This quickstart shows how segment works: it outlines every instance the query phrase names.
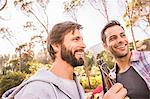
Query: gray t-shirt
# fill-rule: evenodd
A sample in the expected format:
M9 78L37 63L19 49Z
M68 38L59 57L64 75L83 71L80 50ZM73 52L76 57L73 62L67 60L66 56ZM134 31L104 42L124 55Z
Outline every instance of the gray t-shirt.
M149 94L150 96L150 92L145 82L141 76L136 72L132 66L130 66L130 68L126 71L122 73L117 73L117 82L119 82L123 84L125 88L127 88L128 93L127 94L130 98L131 99L150 99Z
M67 88L69 92L72 97L75 97L72 99L80 99L79 93L75 80L70 80L62 79L60 78L62 85L66 85L66 90Z

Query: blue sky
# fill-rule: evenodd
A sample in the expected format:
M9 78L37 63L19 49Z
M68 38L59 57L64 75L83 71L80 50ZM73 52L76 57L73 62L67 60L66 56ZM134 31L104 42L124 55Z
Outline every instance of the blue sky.
M85 43L87 47L88 48L90 48L92 46L101 42L100 39L100 32L103 27L106 23L106 19L97 11L88 3L85 4L87 5L85 5L78 10L77 15L78 22L84 27L82 31ZM23 22L25 22L28 18L24 16L21 12L15 9L12 4L13 2L10 0L8 0L8 4L7 9L1 12L0 13L4 17L10 20L4 21L0 20L0 26L9 26L13 32L15 32L14 36L16 36L17 40L13 39L14 42L23 43L29 40L31 36L31 33L22 31L23 27L22 29ZM53 25L59 22L61 22L67 20L73 21L71 17L62 11L64 11L62 2L67 0L50 0L50 2L48 5L47 10L47 14L49 18L49 29L52 28ZM108 13L112 21L114 19L120 21L123 25L124 27L124 22L122 18L123 10L124 10L123 7L121 9L120 7L117 3L118 0L107 0L109 1L108 3L112 6L108 6L109 11ZM0 45L1 43L0 53L14 53L14 47L6 40L4 40L0 38ZM143 33L139 30L138 29L135 36L136 38L136 40L142 40L142 39L150 37L150 36L147 35ZM129 39L129 41L132 41L131 33L127 30L126 33Z

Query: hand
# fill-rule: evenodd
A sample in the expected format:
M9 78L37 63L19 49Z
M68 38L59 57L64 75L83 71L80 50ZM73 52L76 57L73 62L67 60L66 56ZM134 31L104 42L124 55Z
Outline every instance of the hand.
M111 87L104 95L103 99L131 99L125 95L127 95L127 90L124 88L122 84L118 83L117 83Z

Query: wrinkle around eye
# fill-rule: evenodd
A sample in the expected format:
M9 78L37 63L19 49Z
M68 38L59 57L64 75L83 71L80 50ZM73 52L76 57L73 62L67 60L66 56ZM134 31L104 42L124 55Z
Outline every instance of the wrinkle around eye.
M121 33L120 36L122 37L126 37L125 33Z
M109 38L109 41L112 41L116 39L116 38L117 37L113 36Z

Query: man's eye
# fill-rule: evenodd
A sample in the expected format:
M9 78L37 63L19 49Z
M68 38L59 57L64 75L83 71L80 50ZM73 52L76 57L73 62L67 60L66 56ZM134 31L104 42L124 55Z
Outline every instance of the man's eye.
M72 40L78 41L79 39L80 38L75 38Z
M125 33L121 33L121 37L126 37Z
M78 38L74 39L77 40L78 40Z
M75 38L72 40L76 41L78 39Z
M110 36L109 41L112 41L116 39L116 37L111 37Z

